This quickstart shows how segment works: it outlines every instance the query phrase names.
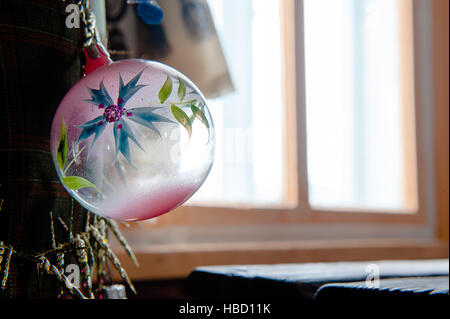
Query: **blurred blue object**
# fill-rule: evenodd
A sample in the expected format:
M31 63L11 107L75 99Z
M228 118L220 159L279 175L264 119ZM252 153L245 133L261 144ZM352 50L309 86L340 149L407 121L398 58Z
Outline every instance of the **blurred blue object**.
M137 9L137 14L146 24L151 25L158 25L162 22L164 15L161 7L157 4L156 0L132 0L127 3L134 3L138 4Z

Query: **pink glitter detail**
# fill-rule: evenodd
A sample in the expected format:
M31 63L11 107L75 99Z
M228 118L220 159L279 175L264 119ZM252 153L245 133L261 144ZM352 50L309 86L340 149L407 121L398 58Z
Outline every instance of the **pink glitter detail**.
M122 124L118 124L117 127L117 129L121 129L122 128Z
M107 122L117 122L122 116L124 112L124 109L121 107L117 105L110 105L105 109L104 114L103 114Z
M127 117L128 117L132 116L132 112L128 112L126 113Z
M103 120L102 122L101 120L98 124L98 126L100 126L104 124Z
M120 106L123 102L123 99L122 98L118 98L118 103Z
M98 105L99 110L100 109L104 108L104 103L102 103Z

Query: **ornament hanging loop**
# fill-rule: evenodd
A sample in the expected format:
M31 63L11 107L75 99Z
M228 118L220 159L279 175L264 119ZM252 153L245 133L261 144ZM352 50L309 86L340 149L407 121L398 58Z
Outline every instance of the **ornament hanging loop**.
M78 6L80 14L80 18L83 30L83 52L85 56L86 60L84 67L84 75L88 74L100 67L112 63L112 61L109 56L109 55L98 39L98 35L95 28L96 20L94 13L90 9L89 4L89 0L79 0L75 3Z
M83 38L83 47L87 47L91 45L97 38L95 27L96 22L94 13L90 11L89 0L78 0L73 3L78 7L78 11L80 15L80 21L82 25L83 33L82 32ZM68 0L61 0L66 3Z

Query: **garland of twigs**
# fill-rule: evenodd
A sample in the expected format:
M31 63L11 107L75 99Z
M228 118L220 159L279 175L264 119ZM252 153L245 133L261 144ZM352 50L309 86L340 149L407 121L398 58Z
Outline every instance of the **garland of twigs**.
M68 234L68 242L57 243L55 236L55 220L52 212L50 212L50 224L52 249L34 254L25 254L0 241L0 289L5 289L10 269L10 261L13 256L25 259L34 262L41 271L54 278L59 282L59 289L58 298L64 298L67 294L73 298L87 299L103 298L104 283L107 276L107 267L109 262L116 269L131 291L136 294L136 290L116 255L112 250L108 242L108 230L112 232L124 248L137 267L137 260L130 247L121 233L116 222L92 214L88 212L85 227L82 232L74 234L72 230L73 210L71 210L68 226L60 217L56 218ZM75 287L64 273L64 259L71 253L76 258L80 271L80 287ZM94 270L97 274L97 288L94 294L93 284ZM54 265L49 260L55 260Z
M97 274L97 297L102 299L104 284L107 277L108 262L113 265L132 292L137 293L126 272L121 265L119 260L108 244L108 230L112 232L124 248L137 267L137 260L130 247L122 235L116 222L88 213L84 231L74 234L72 230L73 218L73 200L69 218L68 225L58 216L57 220L68 234L67 242L57 243L55 236L55 222L54 215L50 211L50 224L52 249L31 255L16 250L12 245L8 245L0 241L0 289L5 290L10 270L10 261L13 256L34 262L42 272L55 278L60 284L58 298L64 298L66 294L72 297L84 299L96 298L93 287L94 269ZM74 3L79 7L84 37L83 47L86 47L97 41L97 34L95 28L95 17L89 8L89 0L75 0ZM75 287L64 273L64 260L68 253L74 254L80 269L80 277L81 287ZM3 202L3 198L0 202L0 209ZM49 260L55 260L54 265ZM67 3L68 0L61 0Z

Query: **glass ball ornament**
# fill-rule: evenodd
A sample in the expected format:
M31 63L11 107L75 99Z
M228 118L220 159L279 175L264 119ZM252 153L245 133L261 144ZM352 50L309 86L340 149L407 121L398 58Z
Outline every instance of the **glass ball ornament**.
M197 87L186 77L179 72L161 63L136 59L117 61L98 68L85 76L72 87L61 102L55 114L52 124L50 142L52 156L60 181L68 192L84 207L97 215L118 220L129 221L143 220L155 217L170 211L182 204L194 194L203 183L208 175L213 163L215 139L213 121L204 97Z

